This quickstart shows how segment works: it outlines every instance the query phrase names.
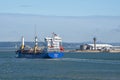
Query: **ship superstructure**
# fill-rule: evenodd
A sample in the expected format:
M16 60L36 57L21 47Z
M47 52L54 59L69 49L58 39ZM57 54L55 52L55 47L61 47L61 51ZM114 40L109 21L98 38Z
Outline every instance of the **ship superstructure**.
M62 41L61 37L57 36L59 35L53 34L53 37L52 38L48 37L45 38L45 44L46 42L45 46L46 45L47 52L60 52L64 50L62 46Z

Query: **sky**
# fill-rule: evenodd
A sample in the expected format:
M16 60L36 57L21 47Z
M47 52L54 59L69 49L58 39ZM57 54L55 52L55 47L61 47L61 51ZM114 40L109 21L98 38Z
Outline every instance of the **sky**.
M44 37L51 36L51 33L54 32L63 38L63 42L83 42L92 41L93 37L96 37L98 42L120 42L120 36L119 38L120 32L120 4L119 6L120 0L0 0L0 41L19 41L21 38L21 36L24 36L26 41L32 41L34 40L35 32L35 25L36 27L36 31L39 38L39 41L43 41Z

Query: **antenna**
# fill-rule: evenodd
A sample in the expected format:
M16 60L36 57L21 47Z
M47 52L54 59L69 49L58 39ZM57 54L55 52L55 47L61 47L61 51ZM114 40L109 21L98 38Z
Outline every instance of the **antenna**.
M38 45L37 34L36 28L36 24L34 25L35 35L35 45L37 46Z
M37 36L36 25L35 23L34 28L35 32L35 36Z

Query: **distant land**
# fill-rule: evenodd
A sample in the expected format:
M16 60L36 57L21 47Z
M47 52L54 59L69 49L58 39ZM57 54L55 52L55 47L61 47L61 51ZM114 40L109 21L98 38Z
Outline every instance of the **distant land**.
M3 49L8 48L19 48L21 44L21 42L0 42L0 49L2 49L5 48ZM77 43L73 43L63 42L63 44L62 44L65 49L79 49L81 44L88 44L93 42L87 42ZM34 42L25 42L25 45L30 45L28 46L32 47L34 46ZM120 46L120 43L108 43L106 44L110 44L114 46ZM44 42L39 42L38 46L39 45L40 46L44 46Z

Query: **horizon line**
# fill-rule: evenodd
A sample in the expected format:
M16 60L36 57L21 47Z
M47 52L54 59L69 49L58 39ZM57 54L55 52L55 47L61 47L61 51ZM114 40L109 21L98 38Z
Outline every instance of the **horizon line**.
M94 43L92 41L88 41L80 42L71 42L67 41L69 42L65 41L61 43L86 43L84 44L90 43ZM104 42L99 41L96 43L100 44L98 43L120 43L120 42ZM20 41L0 41L0 43L5 42L22 42ZM27 42L35 42L33 41L24 41ZM41 42L45 42L43 41L38 41Z
M35 16L48 17L64 17L68 18L66 17L70 18L69 17L73 18L84 17L99 17L97 18L102 17L120 17L120 14L119 16L109 15L88 15L74 16L68 16L54 15L50 15L38 14L24 13L0 13L0 15L17 15L30 16Z

